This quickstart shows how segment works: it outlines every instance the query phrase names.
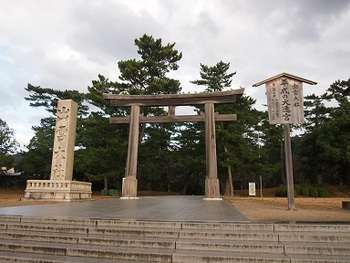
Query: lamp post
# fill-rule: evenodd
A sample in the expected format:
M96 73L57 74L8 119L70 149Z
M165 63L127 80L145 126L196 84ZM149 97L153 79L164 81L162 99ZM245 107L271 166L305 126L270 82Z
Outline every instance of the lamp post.
M257 140L258 145L258 149L259 149L258 153L259 163L259 167L261 170L261 160L260 151L261 147L260 138L260 132L262 131L258 130L257 132L258 138L258 142ZM260 193L260 197L263 197L263 192L262 177L260 173L259 177ZM258 126L260 126L260 123L258 123Z

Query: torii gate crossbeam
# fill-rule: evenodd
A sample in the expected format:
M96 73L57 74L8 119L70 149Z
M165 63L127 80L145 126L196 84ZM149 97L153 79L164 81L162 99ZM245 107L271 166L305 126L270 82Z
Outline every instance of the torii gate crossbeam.
M216 148L215 121L236 121L236 114L215 114L214 105L217 104L231 103L235 102L237 97L243 95L244 89L238 89L229 91L221 92L186 94L139 95L127 95L103 94L104 99L108 100L112 106L131 106L131 111L130 116L124 117L113 117L109 120L111 124L129 123L129 139L128 152L125 177L123 181L123 185L122 194L123 198L133 198L137 197L137 164L139 133L139 123L153 123L157 122L161 123L170 122L186 122L205 121L206 145L206 170L205 193L206 198L220 198L219 181L217 177L217 163ZM175 106L189 106L203 104L205 105L205 113L201 115L193 115L175 116ZM155 106L169 106L168 116L144 116L140 115L140 106L152 107Z

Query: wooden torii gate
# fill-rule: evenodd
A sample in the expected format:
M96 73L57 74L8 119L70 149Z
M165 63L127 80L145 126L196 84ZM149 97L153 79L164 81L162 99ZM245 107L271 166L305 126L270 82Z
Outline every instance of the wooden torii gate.
M129 123L129 134L128 151L125 178L123 179L122 198L137 198L137 165L139 134L139 123L193 122L205 121L206 145L206 167L205 198L220 198L219 181L217 175L216 139L215 132L215 121L235 121L237 118L236 114L215 114L214 109L214 104L222 104L235 102L237 97L243 95L244 88L235 90L221 92L186 94L139 95L127 95L103 94L104 99L110 101L111 106L131 106L131 111L130 116L124 117L114 117L110 118L110 123L114 124ZM205 105L205 113L200 115L187 115L175 116L175 106L189 106L203 104ZM140 115L140 106L149 107L158 106L160 107L169 106L168 115L162 116L146 116Z

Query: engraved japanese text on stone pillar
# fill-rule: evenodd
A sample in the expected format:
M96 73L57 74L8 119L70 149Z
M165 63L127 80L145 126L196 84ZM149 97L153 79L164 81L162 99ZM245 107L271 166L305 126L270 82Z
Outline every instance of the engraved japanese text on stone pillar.
M58 100L56 124L54 142L52 161L51 172L51 180L72 180L74 157L75 135L76 131L77 115L77 103L71 100Z

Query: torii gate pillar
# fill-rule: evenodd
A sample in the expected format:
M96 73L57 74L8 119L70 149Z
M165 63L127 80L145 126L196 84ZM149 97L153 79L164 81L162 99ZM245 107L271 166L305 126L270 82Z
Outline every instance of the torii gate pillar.
M123 178L122 193L122 198L130 198L137 197L137 178L136 180L137 172L137 162L138 154L139 132L140 105L132 105L131 108L130 120L129 129L129 142L127 160L125 177Z
M215 120L214 103L210 102L205 104L205 123L206 145L206 173L205 188L206 198L220 198L219 180L217 177L217 162L216 147L215 124Z

